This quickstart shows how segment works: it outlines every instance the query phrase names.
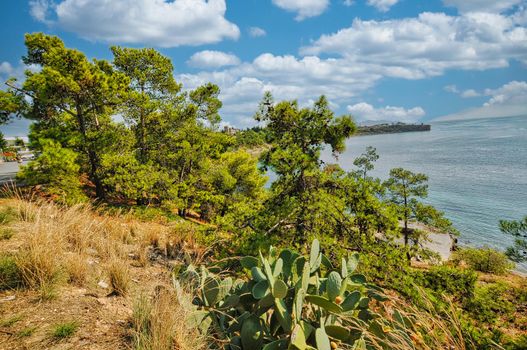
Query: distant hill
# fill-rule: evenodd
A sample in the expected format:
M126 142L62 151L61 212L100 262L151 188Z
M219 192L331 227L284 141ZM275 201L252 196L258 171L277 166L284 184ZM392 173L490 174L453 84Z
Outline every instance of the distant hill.
M386 123L366 126L367 125L358 126L357 135L369 135L378 134L399 133L410 132L431 131L431 125L427 124L407 124L398 122L390 124Z

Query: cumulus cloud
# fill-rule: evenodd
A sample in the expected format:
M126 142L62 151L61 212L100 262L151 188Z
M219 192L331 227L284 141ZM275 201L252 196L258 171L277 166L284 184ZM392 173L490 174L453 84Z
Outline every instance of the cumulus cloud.
M31 16L39 21L43 22L47 22L47 16L49 15L50 7L51 9L51 4L49 0L33 0L29 2L30 8L30 12Z
M297 14L294 20L301 21L307 18L321 15L327 8L329 4L329 0L272 0L273 4L283 9Z
M512 81L496 89L487 89L477 95L486 95L490 98L480 107L470 109L457 113L437 118L438 121L458 120L471 119L494 117L499 117L527 115L527 82L523 81Z
M486 106L512 104L524 104L527 111L527 82L523 81L512 81L508 83L497 89L485 89L485 95L492 97L483 105Z
M373 6L374 7L378 10L382 12L386 12L390 10L391 7L398 3L399 0L368 0L367 3L369 6Z
M441 14L425 13L416 18L381 21L367 21L355 20L351 27L321 37L309 46L301 49L300 56L263 53L253 60L233 66L191 74L182 74L177 77L186 87L192 88L209 81L218 84L222 90L220 97L224 102L223 115L233 125L245 126L252 123L251 118L264 91L271 91L278 99L298 99L300 104L306 105L324 93L333 105L347 106L352 101L357 101L364 92L373 88L382 78L422 79L440 75L449 69L480 70L498 67L506 67L511 60L527 60L527 48L524 44L527 38L527 31L521 24L521 13L517 12L509 15L473 13L456 16ZM423 111L418 107L407 109L399 107L372 107L378 114L401 120L412 121L422 117ZM464 91L454 86L455 93L468 97L475 92L484 95L484 91ZM346 112L344 108L339 108L336 112Z
M225 39L237 39L240 34L239 28L225 18L226 6L225 0L111 0L61 0L54 2L43 0L30 1L30 11L34 18L40 21L58 26L67 31L73 32L86 39L115 43L140 43L164 47L174 47L184 45L199 45L219 42Z
M482 94L473 89L469 89L462 91L460 91L456 85L448 85L443 88L444 90L445 91L450 93L457 94L464 98L469 98L478 97Z
M367 103L362 102L357 104L347 106L347 110L359 121L382 121L405 122L415 122L426 115L424 109L420 107L415 107L410 109L406 109L402 107L389 106L377 108Z
M0 63L0 74L4 75L5 74L9 74L13 71L13 67L9 62L3 61L5 62Z
M456 7L459 11L464 12L498 12L498 13L511 8L516 5L521 4L523 0L443 0L444 5L447 6Z
M453 93L457 93L455 94L459 93L459 91L456 85L448 85L443 88L446 92Z
M473 89L469 89L467 90L466 90L461 93L461 97L466 98L472 98L481 96L482 95Z
M194 53L187 62L190 66L200 68L217 68L227 66L231 66L240 64L239 58L233 54L217 51L206 50Z
M265 34L267 34L265 30L259 27L253 27L249 28L249 35L252 37L262 37L267 35Z
M256 57L253 61L215 71L204 71L194 74L181 74L176 77L187 88L191 89L210 81L221 86L221 98L224 103L223 116L234 124L244 125L250 122L259 102L265 91L271 91L278 99L297 99L301 105L307 105L313 100L325 93L333 104L345 103L362 92L374 86L375 82L382 78L381 74L371 67L361 65L349 66L340 59L323 59L313 56L300 58L290 55L280 56L266 53Z
M527 29L519 24L515 17L486 13L471 13L460 16L451 16L441 13L422 13L416 18L397 19L382 21L354 19L352 26L331 34L322 36L310 45L301 49L301 54L307 55L332 54L343 58L349 62L366 62L384 67L386 76L415 79L441 75L448 69L478 70L507 67L511 59L527 62Z

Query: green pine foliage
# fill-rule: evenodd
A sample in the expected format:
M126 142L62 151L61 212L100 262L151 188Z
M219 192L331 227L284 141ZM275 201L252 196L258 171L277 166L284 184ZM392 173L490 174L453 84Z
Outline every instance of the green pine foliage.
M513 246L508 248L506 252L507 256L513 261L518 262L523 262L527 261L527 215L522 220L512 221L508 221L504 220L500 221L500 230L504 233L515 237L515 241Z
M21 167L20 171L17 175L17 179L28 185L35 185L39 184L45 186L45 191L49 194L56 197L57 200L72 204L85 201L87 198L82 189L82 186L78 174L81 166L76 162L77 154L70 149L62 147L58 142L48 139L38 141L42 148L41 153L37 159Z

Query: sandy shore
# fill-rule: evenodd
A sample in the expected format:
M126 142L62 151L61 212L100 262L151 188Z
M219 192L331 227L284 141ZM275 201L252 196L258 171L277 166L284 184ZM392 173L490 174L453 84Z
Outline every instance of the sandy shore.
M439 254L443 261L447 261L450 257L452 253L451 249L453 242L453 240L449 234L429 233L428 237L430 241L423 244L424 247L429 249Z
M414 229L418 229L422 231L426 232L428 239L420 242L421 246L439 254L441 257L442 261L447 261L450 257L452 253L452 247L454 243L454 240L451 235L445 233L441 233L436 231L429 227L420 223L409 223L409 228ZM403 242L401 238L401 243Z

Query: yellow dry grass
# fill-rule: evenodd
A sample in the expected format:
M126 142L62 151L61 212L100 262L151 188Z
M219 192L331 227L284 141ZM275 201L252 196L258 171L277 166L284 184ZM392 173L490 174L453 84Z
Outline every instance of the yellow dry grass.
M148 329L140 332L145 338L146 347L134 347L138 349L204 349L204 344L194 330L188 328L186 320L190 311L190 296L183 295L183 299L177 297L174 289L170 287L152 292L161 281L169 285L170 273L162 259L169 259L170 250L176 243L179 254L196 248L198 253L188 253L189 256L200 256L202 251L187 231L179 237L173 226L152 222L142 222L129 215L108 215L88 205L65 207L48 202L18 197L0 200L0 212L8 212L10 219L0 223L1 227L11 230L14 234L7 240L0 240L0 256L12 256L19 271L22 282L22 290L1 292L16 295L17 304L24 308L34 302L34 297L64 310L70 308L75 316L86 307L105 308L115 304L119 305L119 312L105 311L106 314L126 314L127 308L131 318L133 301L138 295L150 292L152 296L148 300ZM45 348L36 345L39 330L27 337L9 340L11 348L22 348L27 344L36 349ZM83 319L83 327L97 328L100 320ZM115 334L113 341L126 343L122 346L128 347L124 334ZM7 316L21 311L15 308L9 310L9 304L5 304ZM116 319L107 323L122 322L123 332L127 332L127 323ZM88 302L90 297L98 298L95 304ZM52 315L34 315L40 320ZM40 325L38 329L45 333L46 325ZM188 304L180 303L184 298L188 298ZM79 298L79 305L60 303L75 303ZM46 312L47 308L42 308L40 312ZM71 342L79 341L72 337ZM73 299L71 295L80 295Z
M189 325L188 318L193 311L190 294L175 290L174 287L166 285L158 285L154 290L151 296L141 295L135 300L132 320L134 328L133 337L133 345L135 350L169 350L173 349L186 350L198 350L207 349L207 338L196 329Z

